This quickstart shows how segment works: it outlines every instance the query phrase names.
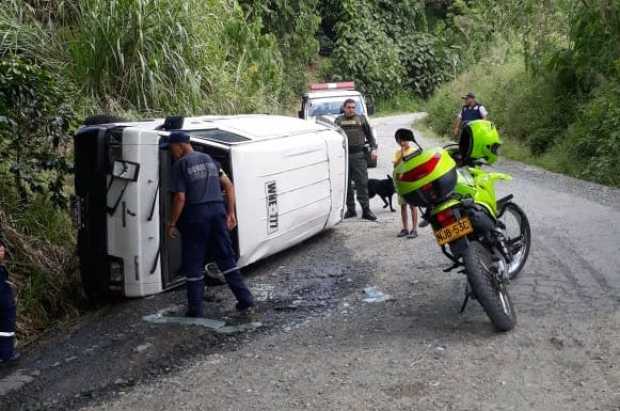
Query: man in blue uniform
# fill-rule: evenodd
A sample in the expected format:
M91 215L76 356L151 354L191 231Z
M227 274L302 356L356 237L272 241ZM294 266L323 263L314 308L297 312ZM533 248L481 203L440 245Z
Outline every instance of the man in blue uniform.
M464 126L471 121L485 119L488 117L488 113L485 107L477 102L476 95L472 92L470 92L463 97L465 103L461 110L458 114L453 127L453 134L455 138L459 137L461 131Z
M187 317L204 317L204 270L207 254L213 256L229 287L237 300L236 308L240 313L247 315L252 313L254 304L252 294L245 284L237 265L229 233L237 224L235 212L235 197L233 184L220 167L209 155L194 151L191 146L189 133L175 130L161 146L169 148L171 154L175 161L172 168L171 185L170 190L173 194L171 219L167 226L167 235L173 239L177 236L177 227L181 234L182 252L182 270L186 277L188 305ZM223 188L226 198L226 203L222 194Z
M16 310L12 288L8 280L8 272L4 266L5 250L4 244L0 239L0 365L7 365L16 361L20 356L14 351L16 322Z

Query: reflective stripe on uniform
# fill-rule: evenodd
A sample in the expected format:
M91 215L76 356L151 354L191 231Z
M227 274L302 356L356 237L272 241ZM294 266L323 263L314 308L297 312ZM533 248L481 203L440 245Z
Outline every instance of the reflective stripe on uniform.
M234 267L229 269L222 272L222 274L227 274L234 271L238 270L240 269L236 266Z
M15 336L15 332L0 332L0 337L10 338Z
M193 282L200 281L204 279L204 274L203 276L197 277L187 277L186 280L188 282Z

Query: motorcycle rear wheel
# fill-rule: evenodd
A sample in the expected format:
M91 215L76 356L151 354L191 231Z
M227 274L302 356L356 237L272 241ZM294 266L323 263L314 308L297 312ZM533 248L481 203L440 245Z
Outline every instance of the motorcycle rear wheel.
M492 253L480 243L476 241L472 241L467 249L463 254L463 258L466 269L468 280L473 293L478 301L481 305L493 324L496 330L504 332L512 330L515 326L517 321L516 313L507 289L506 285L497 281L493 272L494 263Z
M501 230L506 240L508 250L514 259L508 266L508 276L510 280L515 279L523 269L529 255L531 244L531 232L528 219L524 211L515 203L509 202L504 207L497 219L504 224L505 228Z

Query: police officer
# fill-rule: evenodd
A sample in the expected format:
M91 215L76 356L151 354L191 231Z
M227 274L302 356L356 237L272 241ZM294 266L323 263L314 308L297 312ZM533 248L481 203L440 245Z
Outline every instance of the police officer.
M4 266L5 250L4 243L0 239L0 365L7 365L14 362L19 358L19 354L14 351L16 322L16 310L12 287L8 280L8 272Z
M252 314L254 304L252 294L245 284L237 265L229 233L237 224L235 212L235 197L233 184L220 167L209 155L194 151L191 146L189 133L174 130L161 146L168 147L175 161L172 167L171 186L170 190L173 194L171 218L167 226L168 237L176 238L177 230L181 233L182 253L182 269L186 277L188 305L187 317L204 317L204 270L207 253L213 256L229 287L237 300L236 310L243 315ZM222 194L223 188L226 198L226 203Z
M355 199L352 182L354 182L357 195L357 199L362 208L362 218L373 221L378 218L372 213L369 206L367 162L365 148L367 142L371 148L371 156L374 161L377 157L377 144L371 129L365 116L356 114L356 102L352 99L347 99L343 104L344 114L336 119L336 124L342 128L348 137L349 165L348 190L347 193L347 211L344 217L351 218L357 215L355 208Z
M464 105L458 114L453 127L453 134L455 138L458 137L463 127L468 123L475 120L486 119L488 115L488 113L485 107L477 102L474 92L470 92L463 97L464 101Z

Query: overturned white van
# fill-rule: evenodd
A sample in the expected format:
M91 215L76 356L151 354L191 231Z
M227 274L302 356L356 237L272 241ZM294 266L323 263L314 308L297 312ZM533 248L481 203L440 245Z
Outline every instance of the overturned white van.
M340 222L343 218L347 183L347 150L346 135L330 125L305 121L288 117L264 115L172 118L143 122L106 124L80 128L74 137L76 204L78 230L78 252L83 283L88 295L94 299L114 292L129 297L148 296L176 286L185 281L181 266L181 247L179 239L171 240L164 233L170 210L168 187L171 160L167 151L159 149L159 141L173 129L188 131L195 149L209 154L220 163L235 185L238 226L232 234L241 267L288 248Z

